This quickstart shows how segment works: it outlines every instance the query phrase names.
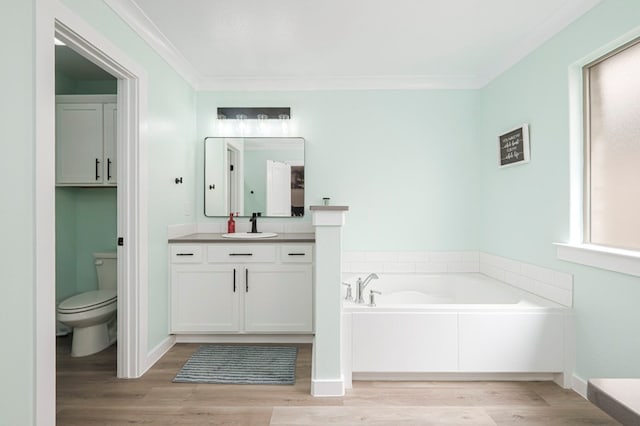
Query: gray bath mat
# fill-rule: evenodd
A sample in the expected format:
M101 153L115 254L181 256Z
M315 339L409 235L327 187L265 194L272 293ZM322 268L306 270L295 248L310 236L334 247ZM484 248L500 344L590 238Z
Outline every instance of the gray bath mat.
M295 369L297 353L297 347L249 346L223 345L203 345L192 355L175 377L173 382L186 383L213 383L236 384L295 384Z

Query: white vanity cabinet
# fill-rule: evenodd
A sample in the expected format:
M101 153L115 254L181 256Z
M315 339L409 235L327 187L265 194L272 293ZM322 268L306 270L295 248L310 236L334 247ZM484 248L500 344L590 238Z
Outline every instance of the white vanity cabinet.
M215 334L219 333L276 334L291 333L308 334L313 332L312 297L313 292L312 277L313 244L222 243L218 244L170 244L171 270L170 332L176 334Z
M116 184L116 157L117 123L116 118L117 112L115 95L61 95L56 97L56 184L63 186L112 186Z

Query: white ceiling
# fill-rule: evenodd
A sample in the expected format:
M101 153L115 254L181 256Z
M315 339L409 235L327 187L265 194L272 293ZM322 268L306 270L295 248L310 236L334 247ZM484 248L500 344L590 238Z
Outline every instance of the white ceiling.
M368 88L476 88L484 85L602 0L227 0L104 0L198 90L260 90Z

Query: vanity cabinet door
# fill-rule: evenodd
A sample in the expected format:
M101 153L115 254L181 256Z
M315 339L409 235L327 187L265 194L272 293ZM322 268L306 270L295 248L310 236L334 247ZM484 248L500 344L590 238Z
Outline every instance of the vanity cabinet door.
M237 332L239 328L239 311L238 313L240 289L239 272L233 265L227 266L195 265L174 265L171 268L171 333L199 333L222 332Z
M251 333L309 333L313 331L312 317L312 265L246 265L244 303L245 331Z

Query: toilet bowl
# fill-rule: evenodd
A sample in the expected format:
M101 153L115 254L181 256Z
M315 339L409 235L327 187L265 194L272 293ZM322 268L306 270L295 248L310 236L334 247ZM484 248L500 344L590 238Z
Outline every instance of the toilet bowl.
M93 253L98 280L98 290L89 291L75 295L60 302L57 308L57 320L73 329L71 355L73 357L81 357L97 353L109 346L116 341L117 324L116 319L117 297L117 261L115 253Z

